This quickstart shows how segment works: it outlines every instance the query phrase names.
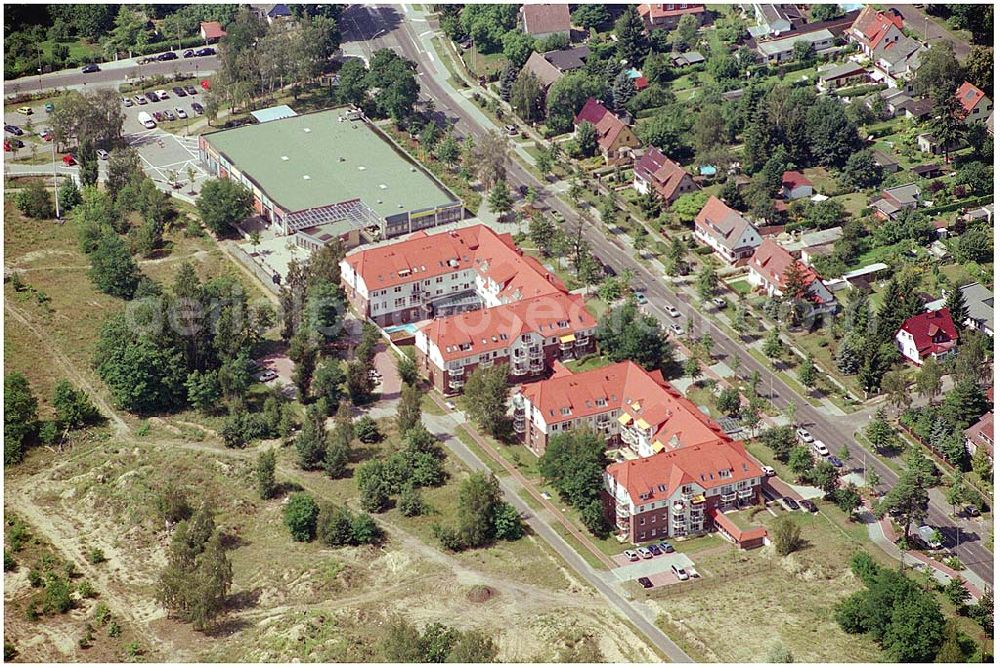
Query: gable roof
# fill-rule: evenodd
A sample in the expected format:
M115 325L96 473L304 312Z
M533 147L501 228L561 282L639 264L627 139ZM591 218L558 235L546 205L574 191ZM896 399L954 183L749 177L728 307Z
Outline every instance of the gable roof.
M958 336L948 308L945 307L934 311L930 311L918 314L906 320L899 329L911 335L918 353L922 357L928 354L940 353L952 347Z
M962 83L956 92L956 96L965 112L969 114L986 95L983 91L968 81Z
M533 52L529 57L523 68L534 74L543 88L547 88L557 81L563 76L562 72L541 54L537 52Z
M574 126L586 121L594 126L597 132L597 140L600 147L605 150L612 146L620 133L626 129L627 125L610 111L600 102L593 98L588 98L583 107L574 119Z
M732 250L740 247L741 239L745 230L750 227L755 234L759 234L755 225L737 211L727 206L723 201L712 195L695 218L695 224L718 241L722 245Z
M993 328L994 312L994 293L978 282L959 287L965 300L970 319Z
M672 199L686 179L691 180L686 171L678 164L670 159L655 147L649 147L645 153L636 161L634 170L636 175L649 183L657 193L668 200Z
M974 424L967 429L964 433L967 439L978 447L985 447L989 454L993 456L994 420L994 414L992 410L985 414Z
M766 238L756 250L750 260L749 266L767 280L769 284L780 290L784 290L785 274L790 266L797 265L803 276L805 286L811 286L820 279L814 270L806 266L792 256L787 250L783 248L772 238Z
M812 186L812 183L802 172L789 170L782 173L782 186L789 189L801 186Z
M556 50L545 52L543 55L546 60L562 72L568 72L584 67L590 52L589 47L585 45L581 45L573 48Z
M607 474L626 490L634 503L645 504L655 500L669 499L682 485L693 484L708 489L764 476L762 469L748 457L742 442L737 441L694 446L659 452L649 457L611 464L607 469Z
M202 34L204 39L218 39L226 36L227 34L220 22L216 21L200 22L200 31Z
M525 32L534 35L569 31L571 26L569 7L567 4L524 4L521 9L523 17Z
M883 199L891 199L901 204L914 203L919 203L920 190L918 185L911 183L885 189L882 192Z
M637 12L645 19L652 20L687 14L699 14L704 12L705 8L704 4L689 4L683 3L677 4L647 3L637 5Z

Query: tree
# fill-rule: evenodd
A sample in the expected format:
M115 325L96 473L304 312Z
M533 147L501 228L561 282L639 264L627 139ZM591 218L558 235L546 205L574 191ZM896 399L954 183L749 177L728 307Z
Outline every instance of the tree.
M789 454L788 461L789 466L793 472L803 478L807 476L814 466L813 458L807 446L799 445L792 448Z
M636 93L635 81L630 77L628 71L622 69L614 80L612 87L612 104L614 111L621 112L625 110L627 105L632 99Z
M985 394L974 378L966 376L958 378L954 388L947 393L942 406L944 413L958 429L964 430L974 423L986 412L988 405Z
M671 205L671 209L676 213L679 220L683 223L693 223L697 215L708 201L708 195L702 191L692 193L688 193L681 196Z
M630 360L651 371L669 363L673 356L672 347L654 317L641 314L634 299L629 299L624 304L604 314L599 320L597 332L598 345L613 362Z
M716 407L723 415L734 416L738 414L740 407L740 397L739 392L736 388L728 387L721 391L716 399Z
M908 470L901 475L896 484L879 503L876 508L876 514L880 519L890 512L896 512L904 531L904 539L908 541L910 526L914 522L919 525L926 517L928 510L929 498L920 471Z
M268 500L274 496L276 489L275 475L276 459L276 451L272 448L262 452L258 457L256 469L257 489L259 495L262 500Z
M772 366L780 359L784 349L780 337L776 328L770 330L763 344L762 351L772 362Z
M506 178L506 166L509 159L509 147L507 138L496 131L487 131L474 146L471 157L474 161L475 169L477 175L484 188L492 189L497 182Z
M510 95L510 102L513 109L518 116L526 122L531 123L542 120L544 116L545 104L545 98L541 83L536 75L529 70L524 69L511 86ZM523 35L525 33L515 33Z
M219 235L227 233L231 227L241 222L251 214L253 201L252 194L238 182L232 179L209 179L203 184L197 202L198 211L205 225L214 232Z
M884 408L880 407L865 428L865 436L872 445L876 452L892 448L896 441L896 432L889 422Z
M934 94L931 117L926 126L937 140L940 148L944 153L946 162L950 162L950 157L952 150L957 147L965 135L966 129L963 116L964 111L954 93L954 87L947 92L943 91Z
M608 23L611 18L606 6L599 4L581 4L572 12L572 19L575 25L578 25L588 31L592 29L598 29Z
M377 423L369 416L365 415L357 421L354 427L354 431L357 438L363 443L369 444L378 442L382 440L383 436L380 431Z
M955 91L962 81L962 69L956 57L952 44L948 41L939 41L931 44L930 49L921 55L920 67L913 77L913 86L914 92L921 96L932 97L947 95L954 96Z
M626 61L627 66L640 67L649 50L643 20L634 6L628 5L616 21L614 31L617 41L618 57Z
M823 490L827 498L832 497L833 493L838 489L839 483L839 478L837 469L827 460L823 459L818 462L809 473L810 481L816 486Z
M386 467L383 461L377 460L370 460L357 467L354 476L357 483L361 497L360 501L362 507L365 511L374 513L381 512L387 508L391 489L386 473Z
M574 431L553 434L539 463L539 471L546 480L551 482L559 492L561 497L580 511L589 530L596 535L601 535L608 530L599 507L597 513L587 512L595 502L599 504L604 469L608 464L604 440L591 431Z
M780 642L780 641L771 645L768 650L765 660L766 663L794 663L795 661L791 652Z
M94 251L90 254L91 268L89 274L96 287L107 294L124 299L131 299L139 283L140 275L138 267L121 238L109 230L100 238Z
M807 111L805 120L810 150L816 161L825 166L843 167L849 158L860 146L861 141L856 127L847 117L842 104L831 97L820 97Z
M817 372L815 367L813 358L810 352L801 364L798 370L798 380L808 389L813 389L817 378Z
M794 430L789 424L788 426L772 427L764 431L760 437L761 443L770 449L774 453L777 460L783 462L787 462L793 448L797 445L797 441Z
M36 219L46 219L54 217L54 210L51 195L48 190L41 182L33 181L17 193L16 202L18 209L26 216Z
M848 483L846 487L836 489L832 492L831 497L836 504L841 510L849 515L862 504L862 500L856 486L852 483Z
M98 180L98 159L95 147L91 141L88 140L81 143L77 155L77 161L79 164L79 174L80 182L83 187L94 186Z
M4 465L11 465L21 461L24 447L36 434L38 429L37 408L37 400L33 394L27 378L21 372L12 372L4 376Z
M550 217L539 214L533 214L529 223L528 234L529 239L537 250L541 253L543 257L550 257L553 255L554 245L559 232L554 221Z
M365 80L368 89L377 91L371 96L376 111L385 117L390 117L401 127L404 120L412 114L419 95L419 84L416 77L416 65L413 61L403 58L390 49L383 48L376 51L371 55L368 73Z
M317 520L319 513L319 507L309 494L302 492L291 495L283 511L283 520L285 525L291 533L293 540L300 542L307 542L313 540L316 535Z
M507 363L488 367L478 367L467 379L464 388L468 414L479 427L493 436L499 438L506 434L508 423L506 414L508 394L507 381L509 370Z
M946 295L945 306L948 310L953 322L956 324L959 330L969 318L969 313L967 304L963 293L961 289L961 281L956 280L953 284L951 291Z
M414 385L404 385L401 392L400 400L397 406L396 421L400 433L404 434L413 428L421 424L421 406L422 392Z
M918 393L932 402L941 392L942 386L942 377L944 372L941 366L933 356L926 359L917 372L915 376L915 386Z
M992 97L993 93L994 54L992 48L977 45L972 47L965 59L964 66L965 78L970 82L985 92L987 96Z
M300 432L295 439L295 445L299 466L304 470L315 470L321 467L326 453L326 434L324 425L325 417L318 406L310 406L307 410L306 419Z
M898 409L908 406L912 399L908 391L908 385L906 377L900 372L895 371L884 374L880 387L883 394L885 394L890 404Z
M460 484L458 498L457 531L465 547L481 547L491 542L496 535L495 514L498 506L502 503L498 479L492 474L478 471L473 473Z
M790 518L786 515L783 515L773 524L769 532L771 540L775 547L776 552L781 556L786 556L799 549L802 545L801 532L800 527Z
M846 163L841 174L841 179L846 185L859 190L876 187L880 185L884 177L882 167L875 160L871 149L862 149L851 154Z
M818 4L809 6L809 15L811 23L822 22L832 20L843 15L843 10L837 5L820 5Z
M714 296L718 283L718 277L713 267L707 264L698 272L696 287L699 298L702 302L707 302Z
M497 214L501 219L511 212L513 201L508 184L505 179L499 179L490 191L488 203L491 212Z
M581 156L585 158L593 157L597 152L598 146L596 129L591 123L584 121L577 125L575 135L577 145Z
M101 415L98 409L90 400L86 393L73 387L67 380L63 379L58 382L54 390L53 407L56 411L56 424L63 429L78 429L95 423L101 419Z
M504 502L499 502L494 509L494 534L496 539L501 540L514 541L520 539L524 534L524 526L519 513L515 507L508 503Z

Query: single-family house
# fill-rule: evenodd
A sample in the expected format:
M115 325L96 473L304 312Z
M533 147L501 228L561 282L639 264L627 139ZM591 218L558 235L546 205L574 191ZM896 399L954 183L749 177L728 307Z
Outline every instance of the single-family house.
M755 225L739 212L731 208L715 196L711 196L695 218L694 234L696 239L711 247L722 260L731 265L743 264L751 256L763 240Z
M992 218L994 210L994 205L993 203L968 210L961 215L960 220L966 225L984 222L988 224L992 224Z
M875 210L875 214L885 220L895 220L903 209L916 209L921 200L920 187L912 183L886 189L882 191L881 198L875 201L872 206Z
M657 193L668 206L683 194L694 191L699 188L690 175L678 164L671 160L655 147L650 147L635 161L633 188L641 194L646 194L651 191Z
M983 450L991 463L993 462L993 426L994 414L992 410L985 414L973 425L964 432L965 438L965 445L967 450L971 456L975 456L978 451Z
M812 197L813 193L813 184L802 172L789 170L782 173L782 189L781 193L784 200L791 201L803 198Z
M912 167L910 171L919 178L928 179L940 178L944 173L944 171L940 165L933 163L926 163L928 164L919 165Z
M670 53L671 63L674 67L681 68L705 62L705 58L699 51L689 51L682 53Z
M585 45L568 49L556 50L543 53L533 52L526 62L522 69L522 73L531 71L536 77L545 93L551 85L560 79L567 73L583 68L589 53L589 48Z
M900 167L898 160L897 160L889 154L878 149L874 149L872 152L872 156L876 165L878 165L882 170L884 175L892 174L898 171Z
M912 98L908 100L903 100L898 106L902 111L905 118L917 121L923 120L929 117L933 110L934 104L931 98L923 97L925 98Z
M764 240L756 250L748 263L749 272L747 280L752 286L763 289L769 297L783 297L787 289L787 278L792 271L797 271L803 282L803 293L794 297L811 304L810 310L803 315L807 318L834 313L837 309L837 300L815 271L793 257L789 251L779 245L774 239L769 238Z
M748 29L749 34L756 39L775 37L793 30L807 23L807 19L795 4L754 3L743 5L744 10L752 10L756 24Z
M570 35L571 21L568 4L526 4L521 6L520 15L520 24L523 31L534 37L542 39L557 34L563 35L568 39Z
M869 80L868 68L854 61L849 61L825 70L821 71L817 83L817 87L820 92L830 92L851 85L863 83Z
M839 226L805 233L799 237L797 244L781 244L784 248L794 255L797 251L802 262L808 266L812 266L818 256L828 254L833 251L835 243L843 237L843 228Z
M202 39L208 44L216 43L227 34L219 21L210 21L208 22L201 22L199 31Z
M921 58L927 46L903 34L903 19L896 12L886 12L867 5L857 17L851 27L846 33L848 39L857 43L863 53L871 59L873 68L872 78L884 82L893 87L897 87L909 80L919 67Z
M647 31L657 29L672 30L676 28L681 18L686 15L694 16L698 21L699 25L705 24L709 16L704 4L680 3L650 3L637 5L637 10L643 20Z
M578 129L581 124L585 122L590 123L596 130L599 149L606 161L611 162L624 158L630 154L631 150L639 147L640 143L634 133L628 125L609 110L600 102L593 98L589 98L574 119L574 126Z
M961 325L968 329L976 330L992 337L994 333L994 296L993 292L978 282L974 282L959 287L965 301L968 313L968 318ZM943 300L939 303L943 304Z
M251 9L259 17L265 20L270 24L280 20L286 20L292 18L292 13L288 5L283 3L266 3L262 4L252 4Z
M921 313L906 320L897 332L895 337L896 345L903 357L920 366L928 356L938 358L952 352L957 345L958 334L947 307L936 310Z
M765 62L772 63L779 63L794 60L794 44L804 42L808 44L817 52L830 48L834 45L835 37L828 28L815 31L800 33L781 39L757 42L757 51Z
M980 89L974 85L968 82L964 82L957 90L956 95L962 108L965 121L968 124L986 121L992 112L992 100Z
M935 135L928 133L922 133L917 136L916 141L918 148L920 152L935 155L939 155L944 153L946 148ZM947 146L948 151L954 151L960 147L959 143L955 142Z

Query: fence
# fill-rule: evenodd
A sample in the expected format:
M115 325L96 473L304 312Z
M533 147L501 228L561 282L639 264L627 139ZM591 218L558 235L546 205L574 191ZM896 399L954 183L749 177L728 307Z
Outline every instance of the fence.
M223 242L224 247L229 250L231 255L253 273L264 286L276 295L280 293L280 287L274 283L272 275L267 272L243 249L233 242Z

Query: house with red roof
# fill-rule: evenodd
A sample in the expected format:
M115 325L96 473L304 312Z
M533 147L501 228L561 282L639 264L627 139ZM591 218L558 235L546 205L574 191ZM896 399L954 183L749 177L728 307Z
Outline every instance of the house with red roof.
M730 520L720 518L724 512L758 503L764 472L747 454L742 442L731 441L661 451L649 457L614 463L607 467L602 495L606 515L621 540L636 543L659 539L703 534L717 527L729 538L743 540L742 547L751 547L763 544L767 534L750 528L746 535Z
M739 212L729 207L721 200L712 195L696 217L694 225L694 235L696 239L711 247L722 260L731 265L740 265L753 255L754 251L762 242L762 238L756 226Z
M670 159L656 148L651 146L635 161L633 186L636 191L642 194L646 194L652 191L658 194L668 206L683 194L695 191L700 188L689 174L678 164Z
M974 85L966 81L956 90L956 96L962 108L966 124L987 122L993 110L992 100L980 89Z
M660 371L648 372L630 360L575 374L557 362L550 378L520 386L512 398L514 428L531 451L540 456L545 452L549 440L554 434L579 429L589 429L605 437L610 446L621 446L639 457L648 457L658 452L691 446L723 443L729 440L721 427L701 412L691 401L684 397L665 380Z
M568 40L570 36L571 20L568 4L523 4L520 11L520 20L521 26L525 33L540 39L556 34L564 35Z
M589 98L574 118L574 127L578 129L581 124L586 122L592 125L596 129L598 147L606 162L616 161L631 155L631 150L639 147L640 143L632 130L628 125L609 110L599 101L593 98Z
M778 244L774 239L767 238L756 250L748 263L748 281L751 285L763 289L770 297L781 297L786 293L788 277L791 271L797 271L805 288L804 293L795 297L812 304L812 309L803 316L807 318L836 312L838 305L836 299L814 270L792 256L790 252Z
M964 432L966 449L971 456L975 456L978 451L983 450L992 464L993 460L993 427L994 415L992 410L985 414L974 424Z
M200 34L205 43L209 44L217 42L227 34L220 22L214 21L200 22Z
M648 32L654 29L672 30L676 28L681 18L686 15L694 16L698 21L698 25L704 25L709 17L704 4L678 3L649 3L637 5L637 10L642 18Z
M918 41L905 35L903 31L903 20L898 13L879 10L869 6L865 6L846 33L849 40L858 44L861 51L871 59L873 69L872 78L877 81L884 81L892 87L897 87L909 80L920 66L921 58L927 47Z
M789 170L782 173L782 196L784 200L789 201L810 197L813 195L813 184L802 172Z
M903 356L919 367L928 356L936 358L952 353L958 343L958 333L947 307L918 314L906 320L897 332L895 338L897 347Z
M436 318L417 330L415 340L417 365L434 387L444 394L454 394L460 391L468 377L478 368L502 364L509 365L509 382L517 382L546 374L556 361L572 359L595 351L597 322L587 310L582 296L559 292L477 310Z

